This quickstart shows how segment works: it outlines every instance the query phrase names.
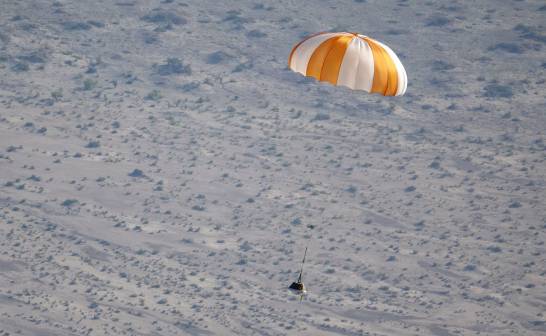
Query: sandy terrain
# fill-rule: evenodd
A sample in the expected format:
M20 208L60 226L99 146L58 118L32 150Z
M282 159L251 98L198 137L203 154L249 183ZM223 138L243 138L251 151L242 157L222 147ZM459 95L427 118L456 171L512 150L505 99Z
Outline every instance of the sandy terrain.
M95 1L3 0L0 5L0 336L13 335L531 335L546 335L546 6L543 1L325 1L233 1L127 0ZM319 83L288 71L286 61L292 45L309 33L325 31L357 31L388 43L399 55L409 75L408 93L402 98L386 98ZM296 278L305 245L310 247L304 277L309 292L302 302L286 288Z

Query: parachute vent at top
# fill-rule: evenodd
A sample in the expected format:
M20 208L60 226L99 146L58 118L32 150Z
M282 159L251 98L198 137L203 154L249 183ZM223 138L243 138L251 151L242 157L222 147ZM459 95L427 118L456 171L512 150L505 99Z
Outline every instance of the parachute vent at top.
M325 81L338 86L345 86L355 90L361 90L386 96L399 96L404 94L407 88L407 74L401 62L394 52L387 46L380 42L360 34L343 32L330 33L326 32L313 35L306 38L293 47L289 57L288 64L290 69L303 75L313 77L320 81Z

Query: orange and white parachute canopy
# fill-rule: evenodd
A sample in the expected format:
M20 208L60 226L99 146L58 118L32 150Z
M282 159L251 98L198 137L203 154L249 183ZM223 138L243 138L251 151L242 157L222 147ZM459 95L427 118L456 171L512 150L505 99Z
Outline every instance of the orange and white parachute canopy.
M354 33L340 32L331 33L323 32L308 37L293 47L288 62L289 68L294 71L335 85L345 86L355 90L362 90L373 93L377 93L387 96L399 96L405 93L407 86L407 74L402 64L394 52L387 46L366 36Z

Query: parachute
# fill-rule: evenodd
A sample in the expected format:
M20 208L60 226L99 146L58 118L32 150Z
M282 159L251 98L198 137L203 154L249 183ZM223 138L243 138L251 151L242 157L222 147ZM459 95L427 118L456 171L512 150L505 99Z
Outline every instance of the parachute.
M355 33L341 32L331 33L323 32L308 37L293 47L288 60L288 65L291 70L316 79L320 81L325 81L337 86L345 86L355 90L361 90L372 93L376 93L386 96L399 96L404 94L407 88L407 74L397 55L387 46L380 42L363 35Z

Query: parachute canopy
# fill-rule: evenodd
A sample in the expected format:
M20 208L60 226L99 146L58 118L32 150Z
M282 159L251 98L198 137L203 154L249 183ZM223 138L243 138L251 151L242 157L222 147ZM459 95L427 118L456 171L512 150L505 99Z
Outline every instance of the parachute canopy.
M386 96L399 96L405 93L407 86L407 74L402 64L394 52L388 47L380 42L360 34L344 32L337 32L333 33L323 32L308 37L293 47L288 62L289 68L294 71L338 86L345 86L355 90L361 90Z

